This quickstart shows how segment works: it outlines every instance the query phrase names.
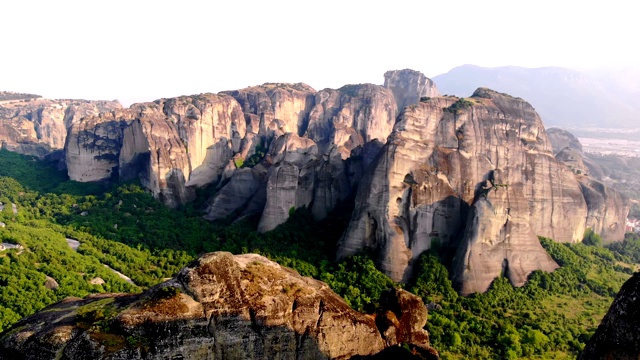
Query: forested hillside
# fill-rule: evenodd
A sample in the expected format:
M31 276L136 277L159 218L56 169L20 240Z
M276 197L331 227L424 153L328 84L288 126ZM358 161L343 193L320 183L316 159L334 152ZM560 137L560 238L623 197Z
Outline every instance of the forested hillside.
M292 212L288 222L265 234L256 233L258 219L248 218L234 224L223 221L213 223L203 220L199 211L211 190L194 203L176 210L169 209L135 184L87 184L71 182L51 164L42 163L32 158L0 150L0 201L4 205L0 215L0 238L2 243L22 245L0 252L0 331L6 330L19 319L68 296L82 296L99 292L136 292L168 278L201 253L220 250L236 253L260 253L307 276L312 276L326 282L354 308L367 311L375 310L380 293L391 286L399 286L377 270L366 252L338 262L333 261L336 243L348 223L353 200L347 201L320 223L314 222L310 213L304 208ZM422 297L429 308L429 320L427 324L433 347L439 350L443 359L484 358L574 358L594 331L622 283L630 277L640 256L640 239L630 238L610 248L603 248L597 236L589 234L590 244L565 245L541 238L541 243L561 267L553 273L534 272L525 287L513 288L504 277L495 281L488 293L462 297L453 290L446 266L452 261L445 249L424 254L416 268L413 280L403 287ZM105 264L131 278L132 285L104 266ZM72 239L81 242L76 251L64 239Z

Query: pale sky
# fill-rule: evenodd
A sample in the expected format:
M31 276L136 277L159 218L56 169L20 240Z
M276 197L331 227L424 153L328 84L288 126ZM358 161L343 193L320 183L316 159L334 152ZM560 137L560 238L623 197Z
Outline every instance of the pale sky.
M319 90L327 87L336 88L345 84L366 82L382 84L385 70L412 68L432 77L464 64L494 67L509 65L529 67L556 66L573 68L624 67L640 65L637 37L640 33L640 22L633 2L616 0L602 1L439 0L435 1L304 1L254 0L236 1L163 1L121 0L45 1L3 0L0 4L0 90L36 93L51 98L118 99L127 105L134 101L150 101L158 98L235 89L267 82L304 82Z

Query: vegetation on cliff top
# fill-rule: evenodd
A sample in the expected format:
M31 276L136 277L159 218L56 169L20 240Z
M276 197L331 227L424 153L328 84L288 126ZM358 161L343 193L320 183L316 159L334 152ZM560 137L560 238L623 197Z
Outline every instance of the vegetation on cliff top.
M0 331L7 329L19 319L67 296L80 296L100 292L135 292L170 277L195 257L205 252L223 250L235 253L260 253L307 276L312 276L326 282L355 309L371 311L375 309L381 292L391 286L399 286L377 270L368 254L361 254L337 263L333 261L335 244L349 220L351 201L343 204L324 221L317 223L306 209L295 210L288 222L265 234L256 233L257 218L230 225L205 222L193 207L175 210L164 207L136 184L123 184L115 188L70 182L52 167L19 155L0 150L0 197L0 202L17 204L17 216L8 205L0 214L0 220L7 226L0 229L1 242L19 243L25 248L0 251ZM406 287L423 298L430 309L428 328L433 346L440 351L444 359L481 358L573 358L592 334L622 283L628 278L640 256L640 238L629 237L625 242L605 248L597 246L558 244L542 238L542 244L561 267L553 273L534 272L526 286L514 289L505 278L496 279L490 291L465 298L457 295L449 279L444 253L425 253L417 264L414 278ZM129 284L110 272L103 264L128 275L136 285ZM79 240L81 244L76 253L66 244L66 237ZM54 278L60 287L51 289L44 287L46 276ZM91 280L100 277L105 284L92 285Z

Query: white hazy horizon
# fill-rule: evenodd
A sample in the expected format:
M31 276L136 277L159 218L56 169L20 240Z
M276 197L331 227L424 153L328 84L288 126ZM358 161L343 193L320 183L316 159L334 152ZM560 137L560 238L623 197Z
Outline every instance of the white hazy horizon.
M357 83L382 84L384 71L408 68L420 71L432 78L464 63L486 67L517 66L532 68L552 66L577 69L638 67L640 55L633 46L640 27L627 3L614 0L605 3L542 1L401 1L385 3L327 0L322 2L270 1L139 1L7 1L0 4L3 55L0 59L0 90L34 93L50 98L117 99L126 106L132 103L182 95L238 89L267 82L305 82L317 90Z

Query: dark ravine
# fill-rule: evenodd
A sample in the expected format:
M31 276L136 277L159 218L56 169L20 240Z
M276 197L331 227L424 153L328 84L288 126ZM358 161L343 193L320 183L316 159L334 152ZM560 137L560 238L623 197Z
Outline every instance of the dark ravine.
M420 298L400 289L392 289L383 294L378 314L368 315L354 311L323 282L304 277L261 256L253 254L235 255L219 252L204 255L180 272L172 279L140 294L109 294L93 295L83 299L69 298L22 320L0 337L0 360L40 359L57 359L271 359L276 355L282 359L348 359L352 357L365 358L401 344L406 344L427 359L439 359L438 353L429 346L428 334L423 328L427 320L427 309Z

